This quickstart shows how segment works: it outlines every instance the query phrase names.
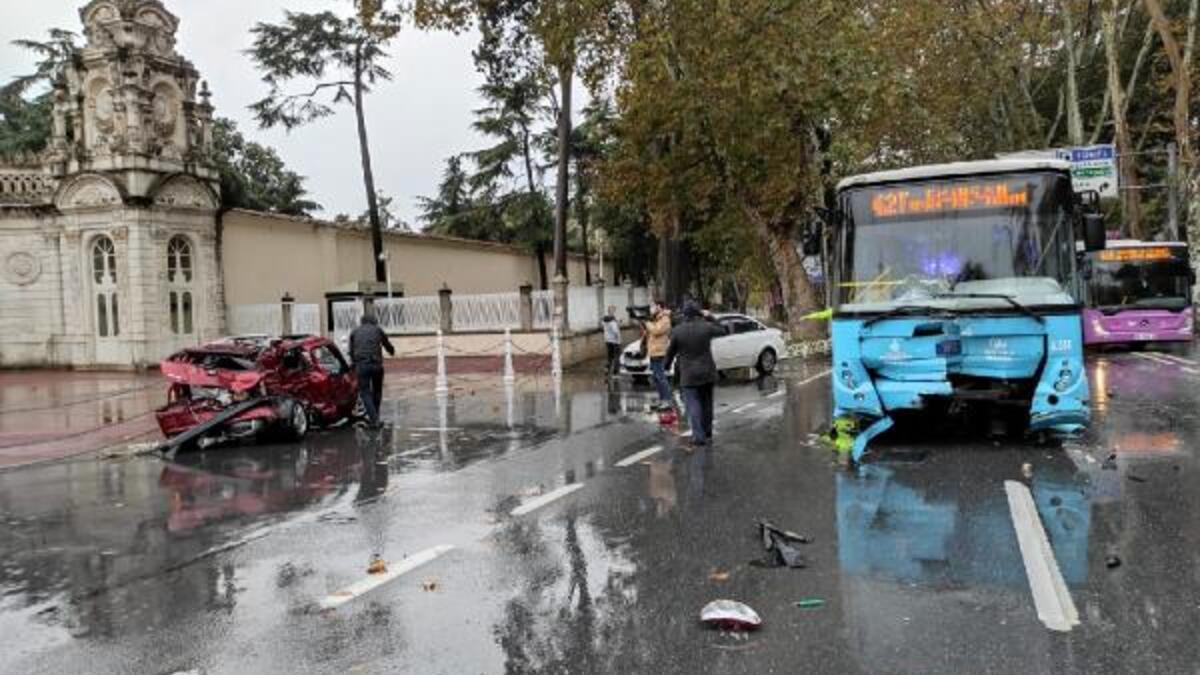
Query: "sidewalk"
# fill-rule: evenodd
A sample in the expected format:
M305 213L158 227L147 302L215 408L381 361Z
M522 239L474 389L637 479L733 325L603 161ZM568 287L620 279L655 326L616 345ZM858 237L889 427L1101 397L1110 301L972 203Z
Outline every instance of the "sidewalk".
M152 411L163 401L165 382L158 373L126 373L51 371L0 371L0 468L66 458L119 443L153 439L158 433Z

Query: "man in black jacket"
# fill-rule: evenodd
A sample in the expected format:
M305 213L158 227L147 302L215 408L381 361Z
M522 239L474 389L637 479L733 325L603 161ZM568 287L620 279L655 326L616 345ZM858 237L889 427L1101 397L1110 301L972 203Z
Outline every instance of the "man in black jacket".
M665 362L668 370L678 357L676 368L692 433L692 444L700 446L707 445L712 436L713 416L713 392L718 375L711 348L712 339L726 335L726 331L710 313L702 311L699 305L693 301L688 301L683 308L684 322L673 328Z
M382 403L384 374L383 355L385 349L389 355L394 355L395 351L386 334L379 326L377 318L372 313L367 313L362 316L361 325L352 332L349 339L349 349L351 358L356 370L359 394L366 412L368 424L375 429L380 426L380 408Z

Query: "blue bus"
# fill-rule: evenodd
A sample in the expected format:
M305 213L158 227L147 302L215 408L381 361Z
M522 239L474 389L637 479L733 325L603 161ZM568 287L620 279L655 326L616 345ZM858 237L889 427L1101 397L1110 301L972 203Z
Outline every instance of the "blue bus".
M1081 311L1082 292L1075 239L1082 238L1086 252L1105 248L1104 221L1073 192L1069 163L1049 159L1004 159L918 167L851 177L841 182L829 240L833 389L835 429L854 429L853 458L860 460L870 439L890 428L898 411L980 409L999 411L998 405L1017 410L1029 432L1075 433L1090 422L1089 393L1085 371Z

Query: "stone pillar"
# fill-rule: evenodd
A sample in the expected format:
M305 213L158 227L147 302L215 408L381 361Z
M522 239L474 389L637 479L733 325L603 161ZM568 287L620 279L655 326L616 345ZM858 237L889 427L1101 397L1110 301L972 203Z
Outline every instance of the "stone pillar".
M453 306L451 289L444 283L442 288L438 291L440 304L440 330L444 333L449 333L453 332L453 317L452 312Z
M520 298L519 301L519 312L520 330L524 332L529 332L533 330L533 310L532 297L533 287L529 284L525 284L519 287Z
M552 286L554 294L554 314L552 324L559 330L560 334L566 334L569 329L569 325L568 290L569 280L562 276L556 276L552 281Z
M598 326L602 326L602 319L607 313L605 288L606 288L605 280L601 277L596 282L594 286L598 301L597 303L599 316L596 317Z
M293 318L295 298L289 293L285 292L281 299L281 336L287 336L294 333L294 323Z

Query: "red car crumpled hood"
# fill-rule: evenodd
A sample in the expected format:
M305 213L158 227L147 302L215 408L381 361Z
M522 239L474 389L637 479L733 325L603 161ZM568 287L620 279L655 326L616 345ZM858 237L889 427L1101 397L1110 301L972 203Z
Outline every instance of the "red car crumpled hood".
M206 369L190 364L167 360L160 364L162 374L172 382L191 386L212 387L222 388L235 392L245 392L257 387L263 378L263 374L255 371L236 371L213 369Z

